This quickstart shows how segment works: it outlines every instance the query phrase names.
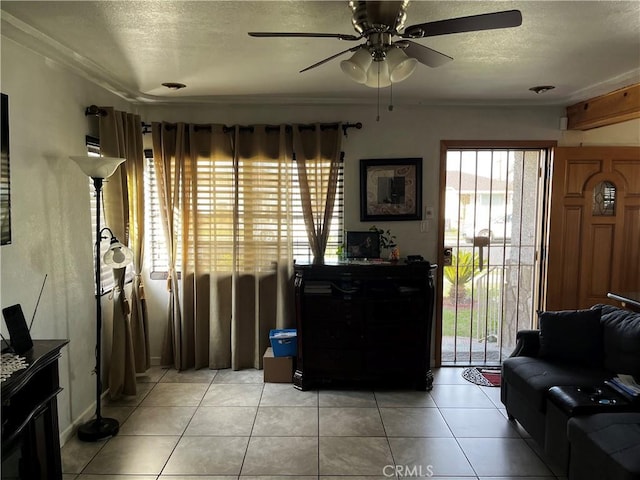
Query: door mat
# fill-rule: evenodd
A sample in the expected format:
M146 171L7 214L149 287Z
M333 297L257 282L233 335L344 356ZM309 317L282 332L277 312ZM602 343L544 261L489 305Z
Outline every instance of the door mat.
M463 370L462 377L466 380L477 385L492 387L499 387L501 384L501 371L500 367L468 367Z

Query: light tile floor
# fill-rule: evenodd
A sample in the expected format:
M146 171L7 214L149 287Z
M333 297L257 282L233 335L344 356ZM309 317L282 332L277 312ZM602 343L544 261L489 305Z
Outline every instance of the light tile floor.
M299 392L290 384L263 384L262 371L205 370L182 372L155 367L138 379L138 395L115 402L105 402L102 415L120 420L121 430L116 437L98 443L84 443L72 437L62 448L64 480L312 480L360 480L418 476L451 480L492 479L546 480L562 478L562 472L547 461L538 447L522 428L507 420L498 388L480 387L469 383L461 377L462 368L442 368L435 371L434 389L430 392L403 390L326 390Z

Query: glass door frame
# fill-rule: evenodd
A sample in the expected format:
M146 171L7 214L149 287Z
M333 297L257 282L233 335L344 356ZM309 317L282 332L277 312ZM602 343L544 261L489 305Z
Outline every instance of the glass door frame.
M537 227L540 232L541 245L539 245L539 252L540 258L538 263L540 267L536 306L539 310L543 304L544 294L546 281L545 277L547 258L547 250L549 211L551 194L549 186L553 164L553 149L558 145L556 140L534 140L530 141L500 140L440 140L439 187L438 242L437 263L439 267L436 274L435 317L435 329L433 337L434 366L439 368L442 364L443 284L445 253L445 210L447 159L447 151L459 149L529 149L548 150L547 168L542 173L543 212L541 216L541 224Z

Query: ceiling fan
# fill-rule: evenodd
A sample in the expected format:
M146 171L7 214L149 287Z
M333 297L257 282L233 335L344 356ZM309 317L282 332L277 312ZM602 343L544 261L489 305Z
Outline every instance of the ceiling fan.
M248 32L251 37L303 37L332 38L348 41L366 40L365 42L335 54L303 69L300 73L310 70L349 52L355 52L351 58L341 62L341 68L353 80L371 87L384 87L408 78L414 70L418 62L430 67L438 67L452 60L452 57L412 41L416 39L458 33L514 27L522 25L522 16L520 10L510 10L435 21L412 25L404 28L409 0L395 1L352 1L347 2L352 12L352 24L357 34L312 33L298 32Z

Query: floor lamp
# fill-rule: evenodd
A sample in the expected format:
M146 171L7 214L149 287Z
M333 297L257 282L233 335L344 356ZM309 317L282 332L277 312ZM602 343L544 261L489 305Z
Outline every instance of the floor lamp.
M105 263L115 268L125 266L133 260L132 252L117 240L109 228L100 229L100 223L101 197L103 180L111 176L117 167L126 160L122 158L87 156L70 156L86 175L92 178L95 190L96 206L96 224L95 263L96 334L96 366L94 372L96 376L96 407L95 418L80 426L78 430L78 438L83 441L96 441L116 435L119 430L119 423L116 419L103 417L101 413L101 405L102 383L101 360L102 350L101 346L102 318L100 287L101 268L100 245L104 231L108 231L111 236L110 247L104 257Z

